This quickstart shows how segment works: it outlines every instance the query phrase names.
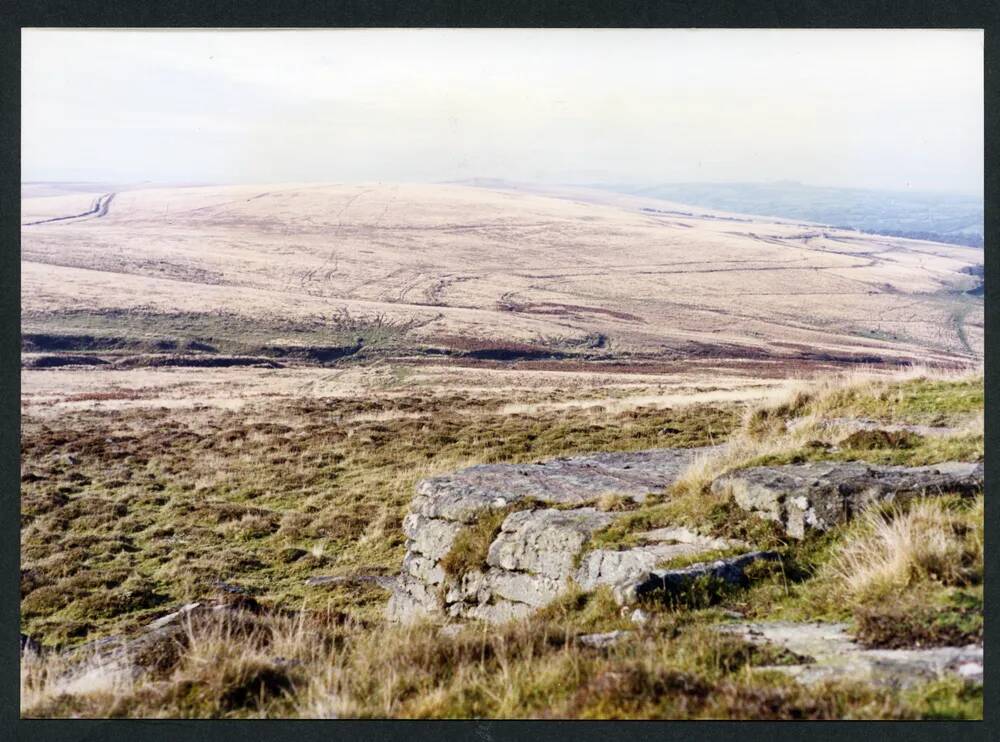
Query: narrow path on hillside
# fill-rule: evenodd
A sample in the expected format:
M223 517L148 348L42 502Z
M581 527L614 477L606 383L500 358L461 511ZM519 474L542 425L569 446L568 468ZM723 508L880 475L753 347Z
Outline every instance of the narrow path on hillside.
M110 204L116 193L111 193L103 194L96 199L89 210L78 214L55 217L28 222L21 226L28 226L64 221L75 220L83 220L89 218L100 218L107 215Z

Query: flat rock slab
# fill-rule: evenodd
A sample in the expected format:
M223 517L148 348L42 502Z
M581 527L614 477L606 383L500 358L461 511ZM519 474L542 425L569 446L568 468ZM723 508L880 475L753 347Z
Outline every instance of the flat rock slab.
M804 684L813 684L828 680L858 680L896 687L904 687L949 675L960 677L969 682L983 682L983 650L981 646L880 650L863 648L849 636L846 624L821 622L803 623L777 621L769 622L733 624L719 627L719 631L733 634L753 643L776 645L809 660L799 664L758 667L758 670L776 671L789 675Z
M983 464L955 462L920 467L879 466L856 462L813 462L808 464L749 468L720 477L713 482L712 491L718 494L730 489L736 503L744 509L782 524L788 535L802 539L809 530L823 531L846 522L866 507L879 502L900 502L916 497L952 493L971 495L983 490Z
M686 466L699 456L720 447L684 449L657 449L634 452L606 452L567 458L557 458L533 464L495 464L477 465L449 474L429 478L419 483L412 511L424 517L470 523L487 507L502 507L527 499L558 505L582 505L603 495L618 494L638 499L669 486Z

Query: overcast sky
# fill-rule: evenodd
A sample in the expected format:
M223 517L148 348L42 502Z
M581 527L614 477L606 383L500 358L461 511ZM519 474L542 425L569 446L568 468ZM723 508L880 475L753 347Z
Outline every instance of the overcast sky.
M482 177L551 183L799 180L810 184L981 193L983 173L983 37L980 31L454 30L177 31L24 30L22 38L22 179L189 182L374 181L437 181Z

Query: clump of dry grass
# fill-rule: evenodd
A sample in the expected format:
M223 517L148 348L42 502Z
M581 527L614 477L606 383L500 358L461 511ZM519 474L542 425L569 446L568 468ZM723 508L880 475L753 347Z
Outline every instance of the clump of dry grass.
M499 532L503 521L512 510L508 508L489 510L482 514L474 524L458 533L449 551L440 561L440 566L447 575L457 578L473 570L485 568L487 555L490 545Z
M110 705L115 697L131 691L131 681L130 677L89 657L74 661L56 654L42 655L31 651L22 653L20 667L20 700L23 716L48 716L54 708L74 707L71 698L86 697L103 706Z
M26 716L141 717L297 717L320 718L371 717L473 718L477 717L610 718L840 718L846 715L881 718L920 717L922 706L903 702L893 690L856 685L827 688L819 697L784 678L766 679L749 673L751 666L786 661L783 656L711 630L689 614L664 612L611 648L598 649L580 644L575 638L584 631L621 625L616 606L608 596L573 596L533 618L500 626L470 624L456 633L443 634L435 624L362 626L314 613L246 615L225 613L190 623L180 635L180 650L171 665L122 683L69 688L59 686L58 658L49 654L32 665L32 694L24 694L22 710ZM982 714L974 697L958 710L967 715Z
M595 503L595 507L602 512L624 512L635 509L637 505L635 499L629 496L616 493L605 493L598 497Z
M870 603L891 594L898 594L922 582L936 582L946 585L967 585L981 580L983 567L983 499L980 495L970 507L956 506L943 499L920 500L907 509L869 510L863 515L854 531L828 564L824 576L835 584L846 598L857 604Z

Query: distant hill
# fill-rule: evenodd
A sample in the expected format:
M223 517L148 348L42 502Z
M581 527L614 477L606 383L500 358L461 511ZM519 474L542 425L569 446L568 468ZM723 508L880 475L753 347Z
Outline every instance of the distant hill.
M983 254L965 247L868 235L603 191L568 190L560 197L507 189L406 183L317 184L309 183L142 189L21 199L22 315L25 332L39 336L112 337L130 347L205 345L250 353L340 353L355 348L403 343L415 354L472 353L485 360L595 360L625 363L735 359L748 362L961 363L982 358L983 302L976 294Z
M870 233L930 240L976 247L983 247L984 210L981 198L962 194L886 191L812 186L790 181L770 183L673 183L650 186L628 186L603 184L598 187L625 193L735 212L801 220L854 229Z

